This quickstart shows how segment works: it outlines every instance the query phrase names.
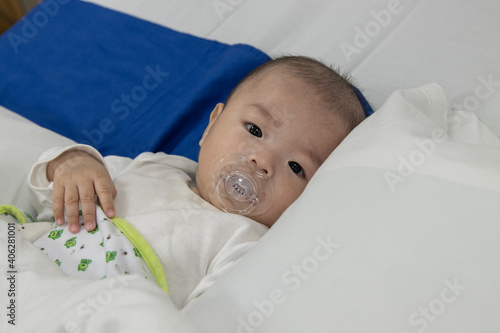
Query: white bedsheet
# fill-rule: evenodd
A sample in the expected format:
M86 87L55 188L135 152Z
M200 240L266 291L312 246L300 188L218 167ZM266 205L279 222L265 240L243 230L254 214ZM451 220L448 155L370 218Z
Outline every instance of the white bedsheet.
M0 122L2 125L0 132L0 152L1 156L0 165L1 184L0 199L0 204L11 204L23 208L32 216L36 216L36 212L32 206L29 196L28 187L28 177L31 167L42 153L51 147L61 145L63 146L72 144L73 141L41 127L1 106L0 107Z
M334 1L312 0L246 0L88 0L174 29L227 43L247 43L258 48L272 56L288 53L312 56L340 66L352 72L357 79L358 84L377 110L396 89L416 87L431 82L441 84L452 107L474 112L500 136L500 45L497 41L500 28L500 2L489 0L470 1L466 0L382 0L360 1L338 0Z

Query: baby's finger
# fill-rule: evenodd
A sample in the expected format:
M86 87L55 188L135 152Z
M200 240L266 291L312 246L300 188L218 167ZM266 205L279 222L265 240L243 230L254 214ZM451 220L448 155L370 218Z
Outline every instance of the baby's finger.
M61 225L64 224L64 196L65 196L64 192L64 187L62 187L54 185L53 190L53 201L52 205L54 217L57 224Z
M90 185L83 185L78 188L79 192L79 196L84 223L86 231L91 231L95 229L96 225L96 217L95 212L96 214L95 195L94 188L91 183Z
M115 212L114 202L113 199L116 194L116 190L114 185L111 180L102 180L100 181L96 181L94 186L100 203L106 216L110 218L114 217L116 213Z
M69 231L76 234L79 230L79 197L78 190L75 185L75 187L66 187L64 195L66 215Z

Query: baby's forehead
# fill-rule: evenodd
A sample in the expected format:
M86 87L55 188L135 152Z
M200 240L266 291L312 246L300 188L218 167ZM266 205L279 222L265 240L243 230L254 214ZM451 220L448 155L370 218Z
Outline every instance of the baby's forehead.
M324 120L323 125L330 126L334 122L342 122L336 109L336 106L325 100L324 95L318 91L318 87L304 78L297 74L286 65L282 64L269 68L246 80L238 89L235 96L244 97L245 103L256 104L260 100L263 95L269 97L261 108L266 109L275 117L289 116L292 110L304 116ZM304 106L298 110L295 107L297 103Z
M306 80L301 78L295 73L291 67L285 64L279 64L272 67L263 70L257 74L252 77L248 77L246 84L251 87L255 87L266 83L270 81L279 81L292 83L296 84L309 85Z
M316 155L317 151L327 149L330 145L332 150L344 139L347 133L343 128L339 119L320 107L316 108L310 105L304 105L304 107L294 107L297 105L284 105L274 104L269 107L257 103L253 105L254 112L260 116L257 118L265 121L257 121L264 131L271 130L271 134L286 138L283 142L283 147L293 150L298 148L309 155ZM315 158L322 163L323 158Z
M273 92L277 93L273 102L280 103L286 103L286 101L280 101L278 98L283 96L298 97L314 106L322 107L326 106L325 102L318 92L316 87L306 80L300 77L286 71L282 68L276 69L268 69L263 73L249 79L244 84L239 87L237 94L251 96L252 93L256 93L260 96L263 93Z

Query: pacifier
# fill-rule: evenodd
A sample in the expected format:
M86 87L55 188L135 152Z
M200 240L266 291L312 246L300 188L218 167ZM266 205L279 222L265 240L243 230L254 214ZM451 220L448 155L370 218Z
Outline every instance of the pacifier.
M271 206L274 192L272 184L266 174L258 171L250 161L243 156L230 154L223 156L215 162L212 171L216 178L214 182L214 188L215 198L218 202L224 211L242 215L259 215L268 210Z

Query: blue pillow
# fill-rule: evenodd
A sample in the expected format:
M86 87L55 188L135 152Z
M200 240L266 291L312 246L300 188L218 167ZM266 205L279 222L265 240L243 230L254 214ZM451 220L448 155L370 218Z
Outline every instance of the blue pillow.
M0 37L0 104L46 128L79 142L92 145L104 155L119 155L133 158L146 151L171 153L197 160L199 149L198 143L207 124L210 113L216 104L225 101L230 92L242 78L252 70L271 58L254 47L241 44L229 45L179 32L86 2L74 0L45 0L12 28ZM369 106L359 90L354 88L366 111Z
M374 113L374 111L369 103L365 97L360 90L356 87L352 85L352 87L354 91L364 110L365 114L367 117Z
M163 151L197 160L200 138L208 122L210 112L218 102L224 102L230 91L248 72L270 59L267 55L248 45L228 45L182 33L86 2L71 0L47 0L39 5L0 38L0 104L41 125L76 141L93 145L104 155L119 155L133 157L144 151Z

